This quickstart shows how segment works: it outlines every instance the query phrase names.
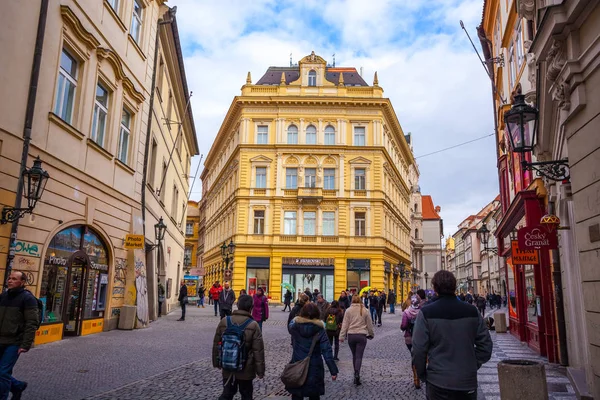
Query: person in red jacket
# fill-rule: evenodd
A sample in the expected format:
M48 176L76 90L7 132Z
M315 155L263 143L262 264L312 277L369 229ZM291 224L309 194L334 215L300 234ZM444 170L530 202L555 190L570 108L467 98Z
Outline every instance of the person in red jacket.
M214 306L214 310L215 316L217 316L219 311L219 298L220 294L223 289L222 287L219 283L219 281L216 281L210 289L209 292L210 296L213 300Z

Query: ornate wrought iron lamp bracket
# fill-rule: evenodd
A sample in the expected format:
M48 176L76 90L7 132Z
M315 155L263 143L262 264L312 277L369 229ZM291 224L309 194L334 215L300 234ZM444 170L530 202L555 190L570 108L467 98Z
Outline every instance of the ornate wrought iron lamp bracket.
M570 169L568 163L568 159L562 159L564 160L551 161L537 162L529 163L525 161L522 162L522 166L524 170L535 171L538 177L544 177L551 180L556 181L568 181L570 178Z

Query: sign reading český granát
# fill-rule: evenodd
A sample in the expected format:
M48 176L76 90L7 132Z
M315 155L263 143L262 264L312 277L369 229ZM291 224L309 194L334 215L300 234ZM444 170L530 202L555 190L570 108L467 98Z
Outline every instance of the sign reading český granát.
M552 250L558 248L558 239L556 231L549 232L548 230L540 226L535 226L531 227L524 227L518 230L518 245L521 250Z

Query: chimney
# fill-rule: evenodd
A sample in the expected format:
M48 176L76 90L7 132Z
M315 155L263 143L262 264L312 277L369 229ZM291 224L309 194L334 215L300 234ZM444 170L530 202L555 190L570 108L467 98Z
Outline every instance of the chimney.
M436 213L440 213L441 212L441 208L440 206L436 206L435 209Z

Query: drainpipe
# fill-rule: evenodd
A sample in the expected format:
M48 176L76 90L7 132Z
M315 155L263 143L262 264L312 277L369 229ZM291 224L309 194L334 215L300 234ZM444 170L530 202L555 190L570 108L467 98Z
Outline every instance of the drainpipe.
M23 186L24 184L24 173L27 167L27 162L29 150L38 85L43 47L49 0L41 0L34 54L26 109L25 120L23 135L23 145L19 176L16 191L15 208L21 208ZM15 255L15 249L18 231L19 219L13 222L11 227L9 252L6 263L6 270L3 283L3 291L7 291L7 281L12 269L12 265Z

